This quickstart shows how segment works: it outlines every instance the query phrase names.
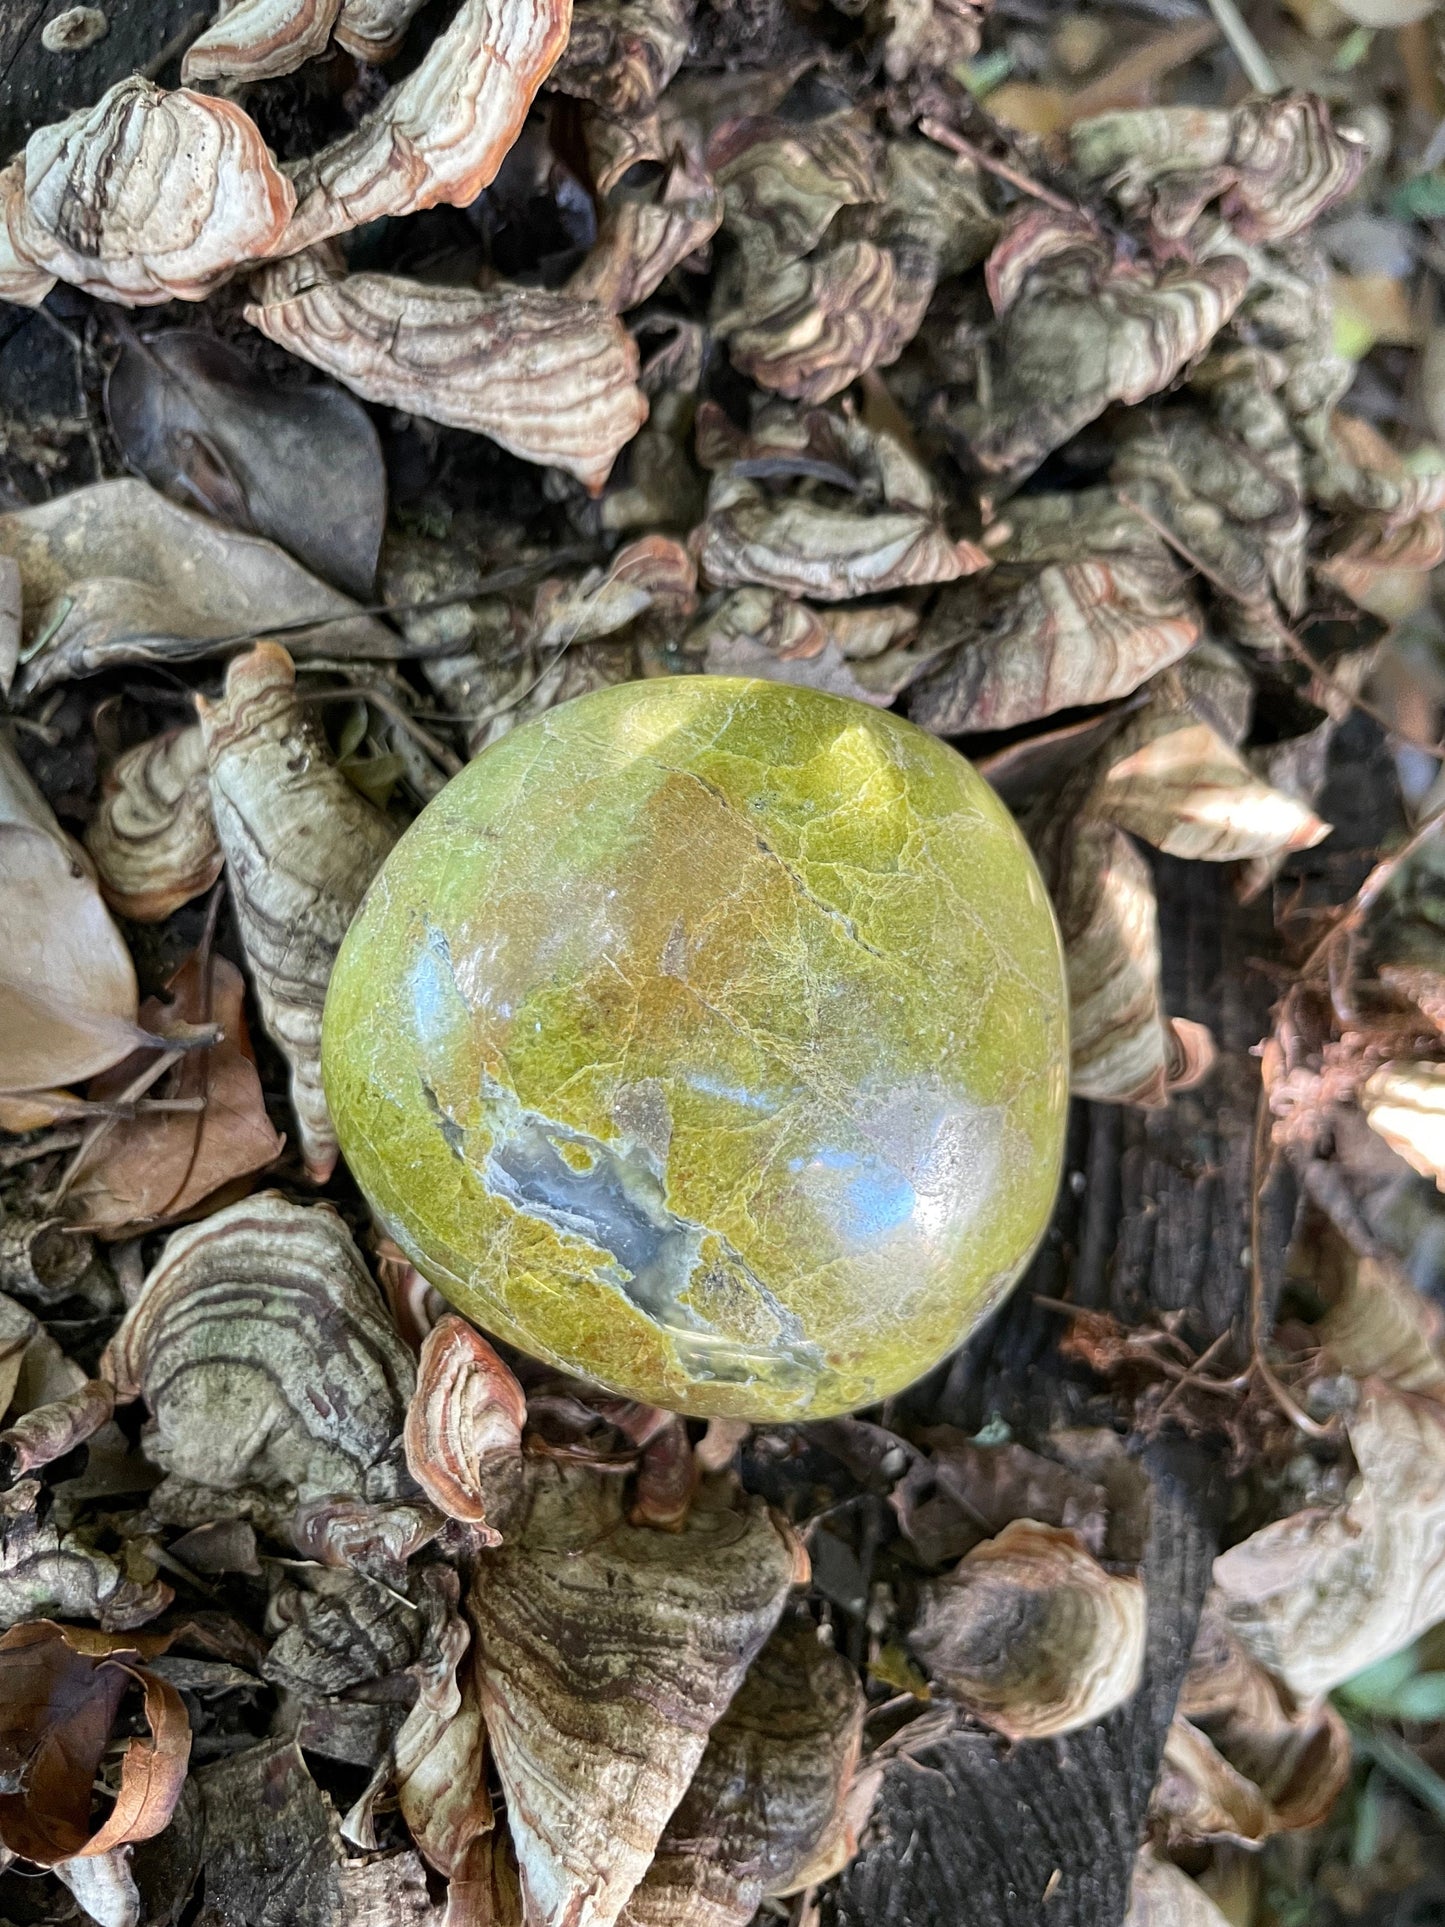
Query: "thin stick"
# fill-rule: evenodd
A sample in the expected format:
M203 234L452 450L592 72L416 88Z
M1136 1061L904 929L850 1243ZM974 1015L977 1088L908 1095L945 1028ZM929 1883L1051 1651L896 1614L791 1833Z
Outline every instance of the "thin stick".
M923 117L919 123L920 131L928 138L993 174L1026 195L1038 199L1066 215L1088 219L1082 208L1009 164L988 155L965 137L933 117Z
M1208 0L1212 13L1253 88L1262 94L1276 95L1283 91L1283 86L1266 55L1233 0Z

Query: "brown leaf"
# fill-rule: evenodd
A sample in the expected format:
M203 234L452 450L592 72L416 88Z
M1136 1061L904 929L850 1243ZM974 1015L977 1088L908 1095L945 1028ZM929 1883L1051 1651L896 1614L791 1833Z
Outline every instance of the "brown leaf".
M401 216L443 203L466 207L490 182L520 129L535 94L566 44L569 18L565 0L527 0L505 5L499 0L463 0L448 26L434 38L420 62L357 126L294 167L295 215L272 254L290 255L332 236L385 216Z
M370 601L386 512L386 480L379 439L371 418L356 399L329 383L280 387L217 336L189 330L172 330L124 343L106 381L106 413L129 465L184 506L203 508L217 519L273 540L319 576L364 601Z
M415 1376L411 1357L394 1332L350 1234L330 1206L294 1206L275 1192L264 1192L172 1235L105 1355L105 1366L122 1399L142 1395L151 1409L145 1452L168 1476L151 1501L187 1525L225 1516L251 1516L284 1534L292 1525L297 1503L350 1496L380 1505L408 1494L398 1439ZM198 1487L209 1510L186 1518L186 1489Z
M295 654L388 658L400 653L397 634L313 577L269 541L223 528L205 516L177 507L140 479L124 478L79 489L34 507L0 514L0 551L17 561L24 589L27 662L16 685L19 696L29 697L57 682L121 663L186 661L211 654L226 640L314 618L318 627L287 635Z
M915 689L909 704L910 719L940 734L1006 729L1064 709L1115 700L1185 655L1201 637L1201 617L1181 570L1159 538L1102 490L1064 496L1036 496L1010 505L1010 538L994 549L995 567L977 581L952 586L939 598L924 627L924 647L948 655Z
M637 385L637 348L618 320L594 304L542 289L501 286L483 293L462 287L432 287L389 274L341 274L316 252L281 262L258 278L245 317L277 343L341 380L365 397L492 438L522 458L562 468L598 494L618 452L645 421L648 406Z
M21 1790L0 1795L0 1842L24 1858L45 1866L77 1854L100 1855L124 1844L153 1837L166 1826L181 1792L191 1741L185 1707L175 1688L137 1663L141 1653L163 1650L166 1641L129 1639L41 1620L12 1628L0 1638L0 1748L25 1763ZM124 1693L132 1681L142 1686L149 1737L126 1741L121 1755L121 1776L113 1807L96 1833L89 1827L93 1785Z
M290 1064L292 1101L308 1174L323 1183L334 1167L339 1150L321 1084L320 1047L323 1003L335 955L362 897L397 836L389 821L362 797L332 762L319 722L297 699L294 666L285 649L265 641L228 667L224 696L214 701L196 697L208 757L213 815L228 865L228 882L264 1025Z
M104 775L101 804L84 837L107 901L122 915L137 921L162 922L184 903L208 889L219 876L224 862L212 819L204 742L199 727L172 729L123 753Z
M130 956L102 901L83 853L62 830L5 734L0 734L0 919L7 935L0 961L0 1088L17 1092L65 1084L108 1067L147 1039L137 1026L137 988Z
M245 984L238 970L222 956L197 952L186 959L167 983L168 1000L150 998L140 1011L143 1024L163 1037L169 1025L219 1023L222 1039L210 1049L188 1052L153 1095L174 1102L198 1104L200 1109L147 1112L119 1120L95 1133L75 1163L68 1198L73 1219L105 1237L118 1238L202 1212L213 1196L276 1160L285 1144L268 1119L244 1016ZM124 1090L138 1067L128 1060L92 1083L91 1098L107 1098Z
M1240 753L1189 708L1178 686L1164 682L1148 706L1126 721L1104 754L1105 769L1089 802L1092 811L1176 857L1223 862L1311 848L1331 831L1305 804L1260 780Z
M1445 1561L1441 1520L1445 1513L1445 1413L1435 1400L1409 1396L1377 1380L1370 1381L1346 1428L1359 1476L1344 1506L1312 1508L1264 1527L1216 1559L1214 1575L1218 1606L1246 1650L1303 1700L1324 1694L1347 1678L1406 1645L1445 1614Z
M1205 349L1237 308L1249 285L1249 268L1238 255L1221 254L1200 263L1149 270L1142 262L1119 258L1092 225L1046 207L1016 216L990 257L987 277L1000 323L989 348L990 394L986 405L964 410L956 421L974 459L989 475L1027 472L1115 401L1138 403L1165 388Z
M10 244L21 264L110 300L142 306L174 299L201 300L235 269L276 250L297 200L255 125L235 103L182 89L169 93L136 74L113 85L97 103L31 135L22 157L6 169L5 201ZM0 290L13 300L28 295L5 275Z
M521 1479L521 1433L526 1420L526 1400L520 1384L493 1349L461 1316L447 1312L425 1337L405 1428L405 1450L408 1469L431 1501L448 1517L476 1527L481 1544L498 1545L503 1537L493 1521L514 1502Z
M1224 219L1245 242L1275 242L1300 232L1353 189L1369 159L1365 139L1351 129L1335 129L1325 103L1311 94L1249 100L1232 109L1160 107L1102 115L1072 127L1067 141L1070 162L1088 181L1104 186L1123 209L1146 216L1155 245L1179 247L1210 201L1218 200Z
M966 1555L950 1575L925 1585L922 1612L910 1639L942 1691L1011 1739L1042 1738L1077 1730L1118 1707L1138 1689L1144 1659L1145 1599L1142 1581L1105 1572L1074 1532L1019 1518Z
M534 1465L527 1518L503 1548L482 1555L472 1596L482 1707L507 1801L508 1821L518 1853L529 1922L611 1927L653 1856L665 1823L694 1775L712 1729L776 1622L798 1570L798 1543L757 1498L736 1509L715 1501L694 1506L681 1533L661 1533L625 1523L619 1481L589 1467L542 1460Z
M1361 1089L1360 1102L1370 1127L1417 1172L1434 1180L1438 1189L1445 1191L1445 1065L1433 1062L1404 1062L1386 1064L1372 1074Z
M714 1728L694 1777L661 1836L653 1862L620 1916L622 1927L746 1927L764 1896L787 1895L839 1872L854 1848L844 1803L859 1760L864 1705L855 1670L820 1640L810 1620L802 1617L782 1624L753 1661L730 1706Z
M111 1418L115 1401L115 1388L104 1379L89 1379L81 1386L59 1398L31 1408L0 1431L0 1471L9 1482L62 1457L90 1437Z

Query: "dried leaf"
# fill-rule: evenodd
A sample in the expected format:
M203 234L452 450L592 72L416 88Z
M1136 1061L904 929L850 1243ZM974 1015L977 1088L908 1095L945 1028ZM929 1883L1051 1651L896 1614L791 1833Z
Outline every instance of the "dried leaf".
M407 1493L399 1439L414 1381L413 1360L386 1320L379 1296L340 1217L328 1206L301 1207L265 1191L172 1235L105 1355L105 1368L122 1399L142 1395L151 1409L145 1454L168 1475L151 1502L183 1515L186 1486L202 1487L215 1504L210 1519L248 1513L286 1532L298 1504L341 1496L381 1505Z
M147 1039L136 1024L137 988L130 956L102 901L84 854L62 830L5 734L0 734L0 920L7 935L0 964L0 1088L18 1092L66 1084L109 1066Z
M1238 255L1224 253L1199 263L1150 270L1141 262L1118 258L1093 226L1047 208L1015 217L988 261L988 282L1001 321L988 352L991 390L987 404L962 411L956 422L976 463L990 475L1028 471L1116 400L1136 404L1165 388L1206 348L1237 308L1249 285L1249 268Z
M200 1104L201 1109L148 1112L116 1120L111 1128L95 1134L75 1161L68 1196L73 1219L105 1237L119 1238L198 1213L213 1196L276 1160L284 1144L269 1122L245 1021L245 985L240 973L224 957L197 953L187 958L166 984L169 1001L149 999L140 1012L143 1025L161 1035L174 1024L220 1024L223 1036L210 1050L189 1052L171 1072L163 1094L167 1101ZM123 1092L138 1067L127 1061L91 1085L93 1099Z
M456 287L431 287L388 274L335 274L317 255L283 261L258 278L245 317L272 339L372 399L492 438L525 459L561 467L599 493L618 452L646 419L647 404L636 384L638 351L618 320L595 305L541 289L502 287L485 292Z
M1145 215L1155 245L1179 247L1210 201L1219 201L1222 217L1245 242L1275 242L1300 232L1353 189L1368 160L1368 148L1358 132L1333 127L1326 103L1311 94L1247 100L1235 108L1161 107L1107 114L1075 125L1067 136L1070 162L1089 182L1103 185L1126 212Z
M42 1523L38 1515L39 1481L25 1478L0 1496L0 1625L9 1626L44 1615L96 1619L106 1628L126 1628L142 1624L162 1611L173 1596L170 1588L158 1580L153 1564L125 1549L118 1557L98 1549L79 1531L60 1532L50 1516Z
M192 42L182 58L181 77L184 84L220 80L255 82L288 73L325 50L341 0L240 0Z
M25 699L62 680L123 663L186 661L212 653L229 639L313 619L318 628L287 635L295 654L392 658L402 651L395 633L312 576L268 540L223 528L205 516L177 507L143 481L121 478L80 489L31 508L0 514L0 550L19 565L24 592L27 661L16 694Z
M174 330L124 344L106 382L107 415L129 465L184 506L198 506L237 529L253 531L289 550L305 567L363 601L370 600L386 511L386 480L379 439L368 413L355 399L328 383L279 388L218 337L194 331Z
M535 94L566 44L569 20L567 0L463 0L447 28L433 39L419 64L356 127L294 167L295 216L272 253L288 256L327 238L385 216L401 216L443 203L466 207L489 184L520 129Z
M1020 1517L1074 1531L1092 1554L1103 1554L1108 1520L1108 1496L1101 1485L1015 1443L998 1446L982 1446L952 1426L935 1426L924 1431L918 1441L928 1449L915 1457L889 1497L905 1539L926 1565L952 1562Z
M1077 1730L1118 1707L1136 1691L1143 1669L1146 1600L1142 1581L1105 1572L1075 1532L1016 1518L996 1537L973 1549L948 1576L924 1586L922 1611L911 1641L941 1689L1010 1739L1041 1738Z
M1445 1192L1445 1065L1432 1062L1388 1063L1372 1074L1361 1089L1360 1101L1370 1127L1417 1172L1434 1180L1438 1188Z
M1359 1475L1354 1495L1341 1507L1315 1507L1266 1526L1216 1559L1214 1576L1219 1608L1246 1650L1301 1698L1314 1698L1402 1647L1445 1615L1445 1533L1445 1412L1432 1400L1415 1398L1371 1380L1346 1427Z
M25 1412L0 1431L0 1472L9 1483L38 1468L54 1463L93 1435L111 1418L115 1401L114 1386L102 1379L89 1379L77 1389Z
M1148 1845L1140 1850L1134 1869L1130 1905L1123 1927L1229 1927L1229 1920L1198 1884L1170 1862L1156 1857Z
M722 221L723 205L719 191L704 168L679 147L656 182L633 188L624 180L608 195L596 243L564 288L572 299L595 303L609 313L620 314L640 304L654 293L669 273L710 241Z
M738 1509L714 1501L694 1506L681 1533L660 1533L624 1522L619 1481L587 1467L541 1459L533 1469L528 1517L503 1548L482 1556L471 1600L477 1643L482 1708L504 1790L530 1921L572 1927L611 1927L652 1858L666 1822L692 1778L714 1726L773 1627L798 1573L799 1548L791 1533L754 1497Z
M361 797L331 761L319 722L297 699L292 659L277 643L265 642L229 664L224 695L213 702L196 698L209 761L212 804L219 839L227 857L229 885L264 1024L290 1064L292 1100L308 1174L323 1183L334 1167L339 1150L321 1086L320 1044L323 1003L334 957L368 885L396 839L388 819Z
M486 1730L482 1720L475 1649L470 1629L456 1610L456 1575L446 1572L433 1580L428 1642L413 1671L420 1687L417 1699L398 1735L394 1746L394 1768L398 1806L414 1840L431 1866L450 1877L464 1873L473 1843L493 1829L494 1816L485 1773Z
M167 1825L184 1781L191 1740L185 1707L175 1688L139 1664L140 1651L154 1651L165 1642L141 1642L43 1620L14 1627L0 1638L0 1743L7 1758L23 1762L20 1789L0 1794L0 1843L28 1860L47 1866L75 1855L101 1855L127 1843L154 1837ZM114 1806L96 1832L91 1830L92 1787L123 1697L130 1682L142 1686L149 1736L125 1742Z
M1196 718L1177 686L1162 685L1149 706L1127 721L1104 753L1106 766L1091 799L1091 808L1104 818L1140 836L1168 854L1186 859L1225 862L1311 848L1331 831L1305 804L1260 780L1243 757L1208 724Z
M653 610L672 628L679 618L689 615L696 604L696 569L686 549L666 536L652 535L624 545L614 554L605 570L592 570L575 582L546 581L536 590L528 645L539 652L600 640L626 630L643 614Z
M136 74L114 84L96 104L32 135L21 158L11 164L3 191L10 245L20 263L107 299L147 306L172 299L200 300L237 268L275 252L292 214L296 197L253 122L235 103L183 89L169 93ZM5 276L0 290L13 300L22 292Z
M408 1469L429 1499L447 1516L477 1528L481 1544L499 1545L503 1536L492 1521L515 1501L521 1478L521 1433L526 1420L526 1399L519 1383L490 1345L463 1318L448 1312L438 1321L422 1343L416 1388L406 1418L405 1447Z
M1168 1021L1163 1011L1157 901L1149 867L1127 836L1110 824L1085 817L1064 842L1061 866L1051 866L1052 894L1063 937L1070 998L1071 1088L1079 1097L1149 1106L1165 1102L1171 1067Z
M138 921L160 922L215 883L224 863L212 818L204 743L199 727L174 728L123 753L104 775L101 805L86 832L85 841L107 901L122 915Z
M810 1620L799 1618L781 1625L756 1657L729 1707L715 1727L694 1777L661 1836L653 1862L620 1916L623 1927L746 1927L764 1896L788 1894L839 1872L854 1848L844 1803L859 1759L864 1703L854 1669L820 1640Z
M1068 708L1115 700L1185 655L1199 639L1202 619L1181 571L1160 538L1102 490L1062 496L1039 495L1010 505L1010 538L993 549L995 567L979 580L953 586L939 598L924 627L924 648L948 655L916 688L908 705L911 720L940 734L1006 729Z
M691 540L703 575L716 586L756 585L833 602L916 584L950 580L986 566L988 556L971 542L951 539L943 525L942 506L926 472L896 440L851 418L813 411L800 418L783 411L766 411L747 437L738 436L714 407L698 413L699 456L718 472L709 487L705 519ZM789 494L770 493L753 476L775 474L803 477ZM843 507L809 492L821 481L849 504Z

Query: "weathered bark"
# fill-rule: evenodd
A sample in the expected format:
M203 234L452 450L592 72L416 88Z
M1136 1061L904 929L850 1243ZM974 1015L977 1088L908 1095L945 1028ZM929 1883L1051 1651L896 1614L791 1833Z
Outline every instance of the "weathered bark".
M1249 1051L1265 1032L1271 987L1250 962L1274 948L1266 909L1239 910L1220 869L1162 861L1158 867L1170 1010L1211 1024L1221 1048L1220 1064L1203 1088L1152 1114L1085 1105L1076 1121L1069 1167L1085 1179L1077 1202L1069 1188L1049 1244L1014 1299L929 1391L934 1416L973 1428L997 1413L1027 1440L1058 1419L1098 1415L1087 1375L1064 1368L1055 1350L1060 1315L1034 1302L1035 1293L1111 1310L1129 1325L1181 1311L1189 1341L1202 1349L1234 1320L1242 1341L1247 1315L1251 1164L1259 1069ZM1133 1863L1223 1519L1223 1483L1211 1448L1166 1434L1143 1453L1155 1490L1144 1573L1150 1604L1145 1680L1131 1704L1066 1740L1009 1746L982 1733L958 1734L890 1768L864 1848L824 1915L839 1927L927 1927L953 1920L975 1927L1115 1927L1127 1909ZM1283 1253L1291 1203L1283 1182L1263 1200L1270 1252Z

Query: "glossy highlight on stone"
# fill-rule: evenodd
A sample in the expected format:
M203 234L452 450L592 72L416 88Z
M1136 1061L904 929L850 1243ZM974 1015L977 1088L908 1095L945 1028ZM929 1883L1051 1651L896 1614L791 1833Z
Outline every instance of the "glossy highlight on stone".
M504 1341L622 1393L690 1414L790 1420L841 1413L899 1390L962 1340L1014 1282L1046 1225L1058 1181L1067 1099L1067 998L1059 939L1044 887L1018 831L990 789L954 751L895 716L848 700L769 682L691 676L632 683L586 695L519 728L471 762L423 812L386 861L344 943L329 988L323 1038L324 1086L348 1164L392 1236L453 1304Z

